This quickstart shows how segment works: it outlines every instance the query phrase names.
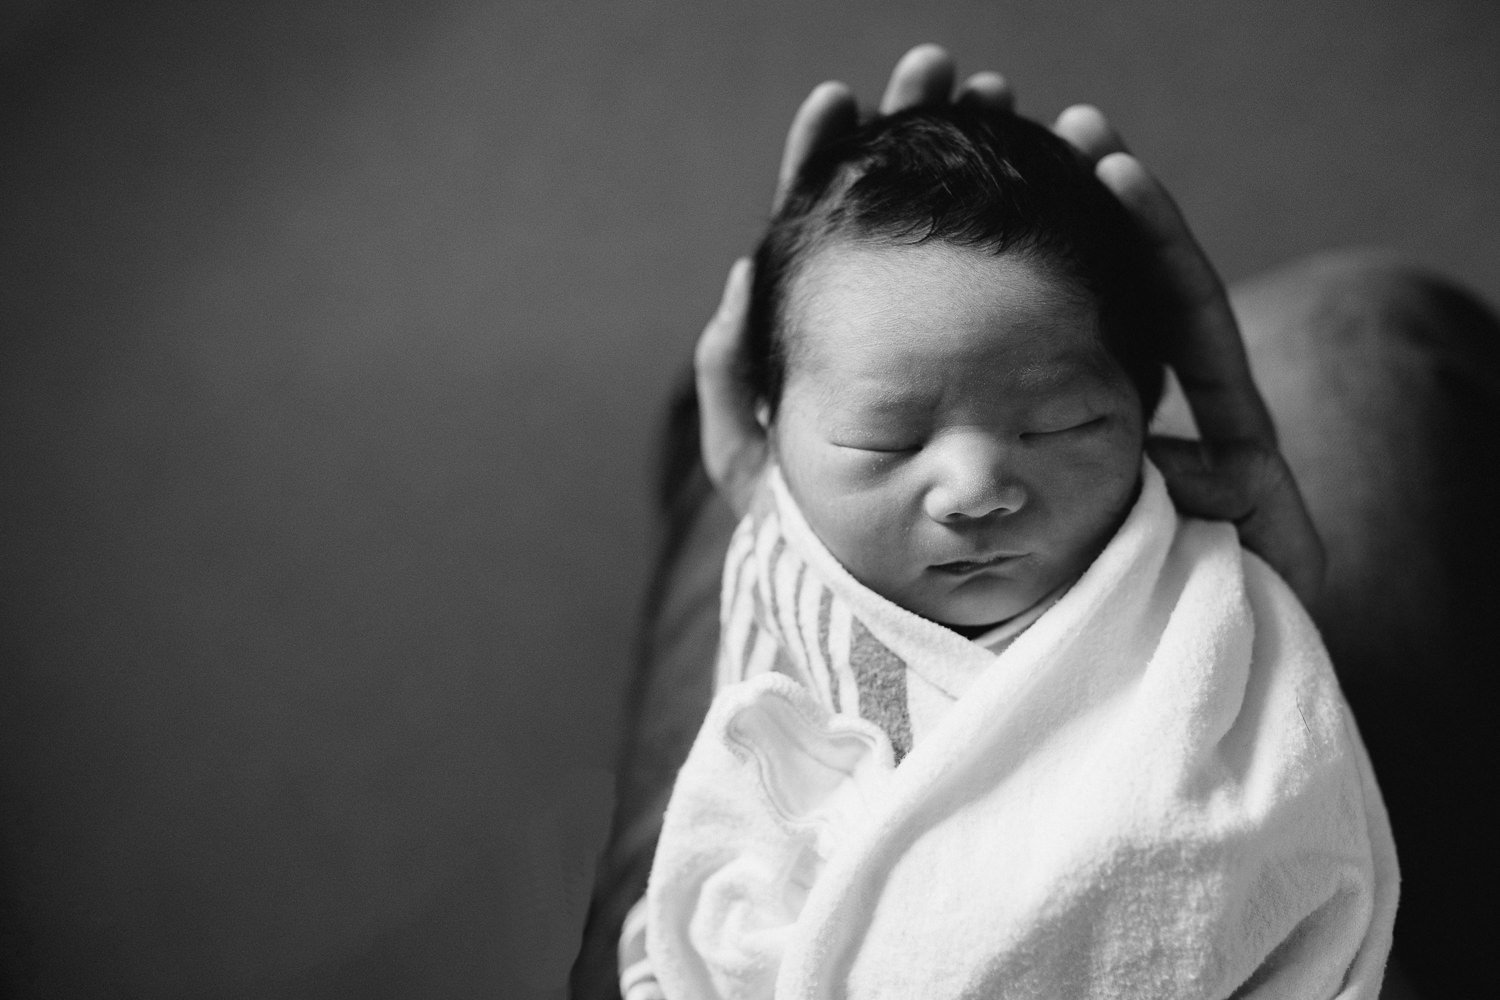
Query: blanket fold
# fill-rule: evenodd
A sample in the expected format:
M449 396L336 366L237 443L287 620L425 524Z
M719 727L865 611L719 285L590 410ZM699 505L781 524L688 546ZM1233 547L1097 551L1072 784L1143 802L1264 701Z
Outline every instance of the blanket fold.
M1179 518L1148 462L1139 499L1114 538L1087 572L997 655L895 606L857 584L819 543L775 474L736 534L725 569L720 690L674 788L647 894L647 953L668 1000L875 998L1377 998L1394 919L1398 872L1388 822L1366 755L1315 628L1283 581L1239 545L1232 526Z

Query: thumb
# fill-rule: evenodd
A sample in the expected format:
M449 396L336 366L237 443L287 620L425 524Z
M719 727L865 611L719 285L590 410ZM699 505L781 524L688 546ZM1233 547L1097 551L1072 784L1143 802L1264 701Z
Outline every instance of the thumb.
M751 370L748 354L747 323L752 267L750 259L742 257L732 265L719 307L698 340L695 352L695 372L700 411L700 427L703 458L708 477L737 515L744 513L766 462L768 446L765 431L756 418L756 393L748 378Z
M1162 473L1173 502L1184 515L1234 523L1242 545L1260 557L1286 581L1305 606L1312 604L1320 591L1325 571L1326 555L1312 519L1283 455L1273 446L1252 440L1213 444L1180 438L1154 437L1147 442L1147 453Z
M1154 435L1146 442L1147 454L1162 473L1174 504L1186 515L1203 519L1237 522L1249 514L1253 505L1250 477L1254 461L1250 442L1215 447L1199 440Z

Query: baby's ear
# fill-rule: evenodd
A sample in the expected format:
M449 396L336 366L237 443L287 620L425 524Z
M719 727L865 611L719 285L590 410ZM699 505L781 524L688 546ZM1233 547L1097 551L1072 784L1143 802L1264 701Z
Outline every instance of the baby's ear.
M763 398L755 406L755 419L764 432L768 460L773 464L779 464L779 451L778 436L774 425L770 403Z
M769 433L770 427L770 409L769 404L765 399L761 399L756 403L755 410L755 418L762 431Z

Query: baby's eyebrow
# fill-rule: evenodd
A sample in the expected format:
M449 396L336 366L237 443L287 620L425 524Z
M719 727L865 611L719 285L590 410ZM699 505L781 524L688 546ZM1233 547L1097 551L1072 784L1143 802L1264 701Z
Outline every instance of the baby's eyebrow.
M928 398L927 394L911 389L901 389L866 393L847 388L838 394L845 396L858 404L861 409L879 414L894 414L908 411L920 405Z
M1065 390L1080 382L1092 380L1108 376L1109 370L1106 359L1096 352L1073 352L1061 358L1038 364L1023 366L1017 370L1016 374L1020 389L1039 393L1051 393Z
M863 411L877 415L899 415L930 405L934 387L916 378L900 381L855 378L835 385L825 385L822 392L826 400L835 400L854 405Z

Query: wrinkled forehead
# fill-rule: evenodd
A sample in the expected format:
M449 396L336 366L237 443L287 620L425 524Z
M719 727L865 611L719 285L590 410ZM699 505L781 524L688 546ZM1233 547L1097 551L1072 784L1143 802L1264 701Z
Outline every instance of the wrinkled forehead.
M925 380L941 379L958 384L1004 371L1034 390L1061 389L1082 377L1108 378L1116 369L1103 346L1095 301L1058 268L1019 253L996 254L942 244L895 245L839 243L820 249L805 262L789 288L785 326L789 383L800 376L847 385L921 389Z

